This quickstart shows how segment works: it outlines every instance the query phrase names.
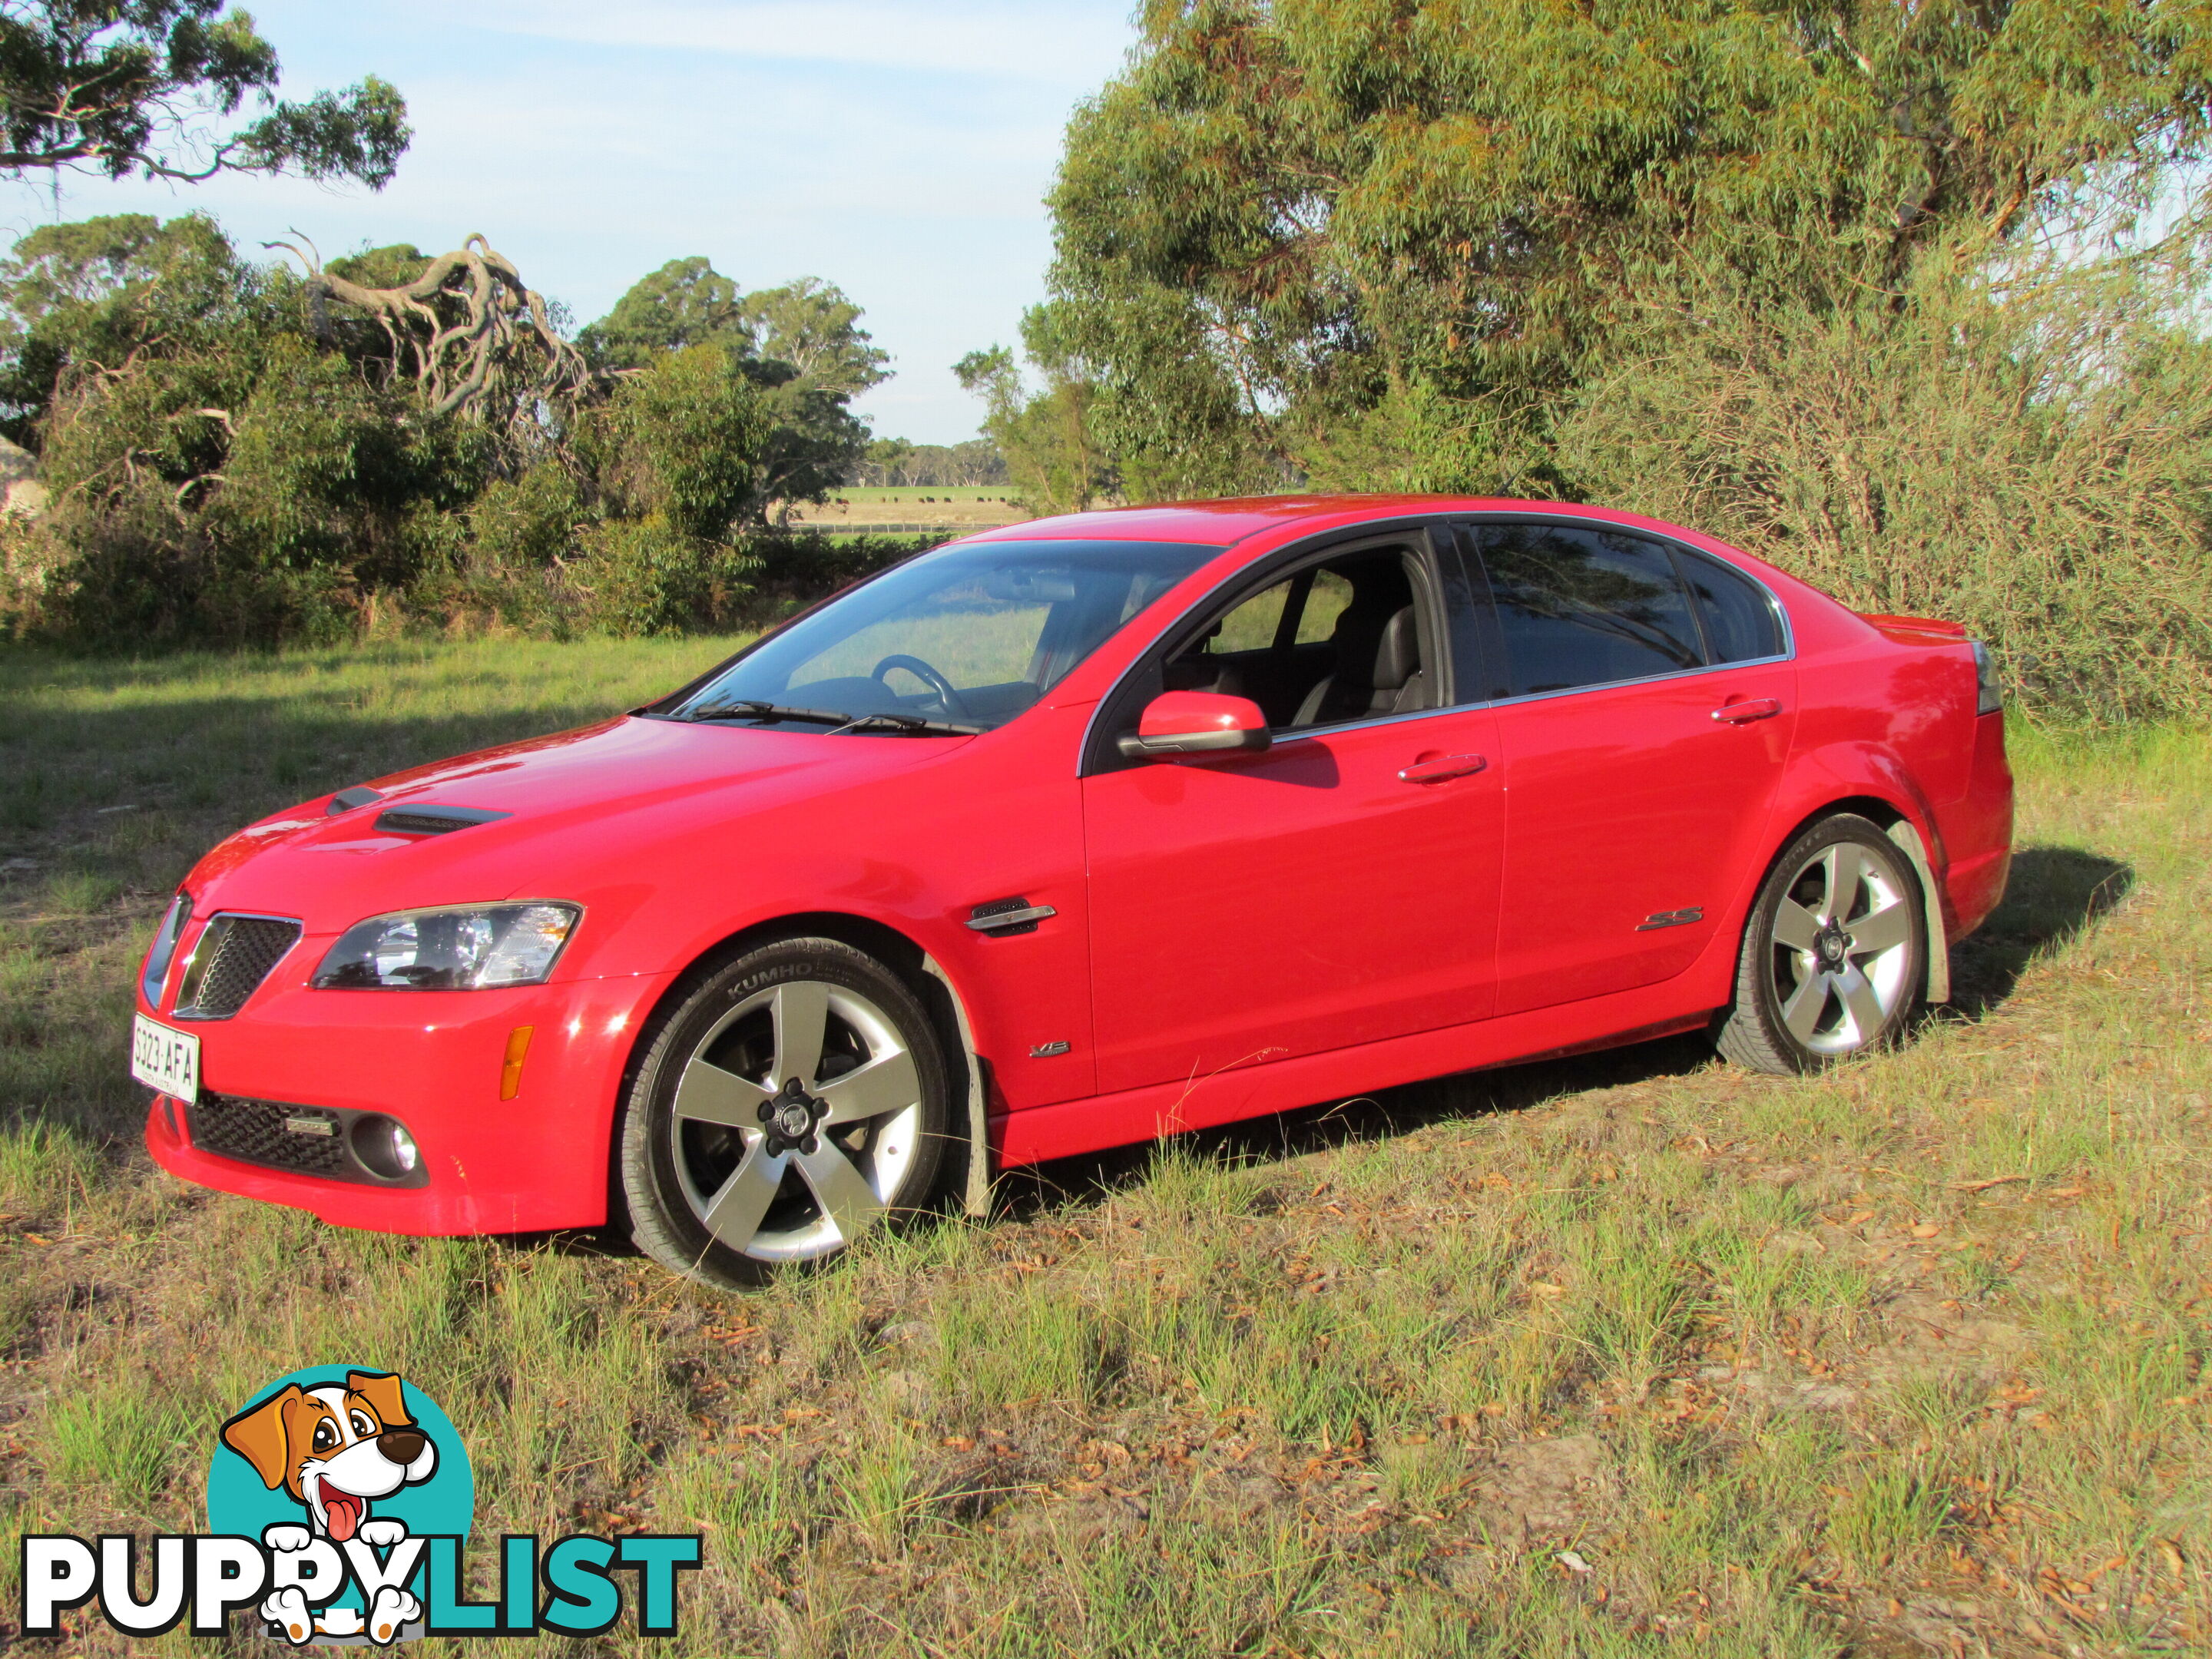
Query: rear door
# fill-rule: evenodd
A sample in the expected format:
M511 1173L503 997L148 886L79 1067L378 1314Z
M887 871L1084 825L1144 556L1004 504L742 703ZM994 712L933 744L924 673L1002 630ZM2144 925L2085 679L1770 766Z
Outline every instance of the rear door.
M1687 549L1607 526L1510 520L1469 526L1474 592L1489 591L1484 619L1505 784L1506 830L1498 926L1498 1012L1518 1012L1649 985L1685 970L1709 943L1737 892L1754 876L1795 722L1796 678L1779 606L1744 574Z

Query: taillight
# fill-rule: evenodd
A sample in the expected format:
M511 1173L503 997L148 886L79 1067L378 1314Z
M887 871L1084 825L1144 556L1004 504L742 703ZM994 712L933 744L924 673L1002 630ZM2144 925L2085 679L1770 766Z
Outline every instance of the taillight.
M1972 646L1976 666L1978 684L1978 715L1999 712L2002 707L2002 694L1992 654L1983 642L1973 640Z
M165 980L172 963L179 939L192 910L190 895L180 890L174 897L158 929L143 966L141 984L145 1003L158 1010Z

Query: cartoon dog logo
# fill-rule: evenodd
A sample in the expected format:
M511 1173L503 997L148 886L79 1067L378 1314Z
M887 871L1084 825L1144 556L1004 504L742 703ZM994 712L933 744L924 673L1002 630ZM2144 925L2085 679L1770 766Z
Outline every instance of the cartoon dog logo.
M403 1521L371 1516L371 1503L429 1479L437 1467L437 1446L408 1414L398 1376L349 1370L343 1385L303 1389L294 1383L222 1425L222 1441L249 1462L269 1490L283 1489L304 1508L309 1526L279 1523L264 1528L263 1542L274 1552L301 1552L319 1538L340 1546L355 1538L376 1548L397 1545L409 1535ZM275 1592L262 1603L261 1615L300 1644L314 1633L345 1636L357 1632L328 1627L353 1619L346 1608L312 1619L303 1591L295 1585ZM417 1598L394 1585L380 1589L362 1622L373 1640L385 1644L422 1612Z

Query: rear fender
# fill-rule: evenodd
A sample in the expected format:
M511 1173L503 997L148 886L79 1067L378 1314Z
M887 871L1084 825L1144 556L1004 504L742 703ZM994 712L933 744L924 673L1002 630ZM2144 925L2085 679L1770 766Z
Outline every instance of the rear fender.
M1948 1001L1950 992L1948 945L1954 931L1941 872L1947 862L1933 812L1923 792L1893 756L1875 745L1860 743L1837 743L1800 756L1793 768L1793 784L1778 805L1775 821L1789 826L1770 851L1770 861L1815 821L1838 811L1857 811L1878 822L1911 862L1922 887L1928 939L1927 1000L1936 1003Z

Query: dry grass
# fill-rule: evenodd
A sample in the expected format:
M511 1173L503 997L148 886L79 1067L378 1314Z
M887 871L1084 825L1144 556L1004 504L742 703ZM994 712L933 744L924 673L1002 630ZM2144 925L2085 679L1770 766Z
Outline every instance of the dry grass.
M1437 1083L1006 1182L1001 1215L880 1241L848 1265L741 1300L551 1240L385 1240L181 1187L148 1167L122 1063L129 973L167 883L223 824L398 762L627 704L713 653L693 645L485 646L123 666L0 657L7 708L0 856L36 860L6 887L0 945L0 1498L13 1530L193 1528L216 1421L264 1379L303 1364L351 1358L403 1367L455 1417L477 1468L480 1533L627 1525L708 1534L678 1652L944 1655L1431 1654L2071 1655L2199 1651L2212 1644L2211 1025L2203 982L2212 952L2212 744L2198 734L2022 741L2023 846L2013 898L1959 960L1967 1000L1899 1054L1800 1084L1741 1075L1687 1042ZM119 1651L118 1638L87 1620L67 1651Z

